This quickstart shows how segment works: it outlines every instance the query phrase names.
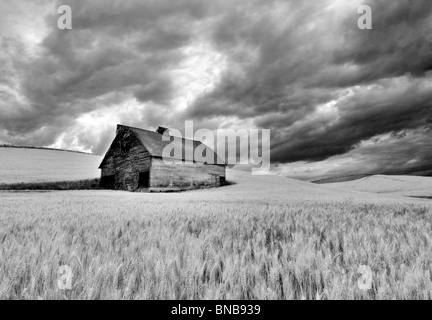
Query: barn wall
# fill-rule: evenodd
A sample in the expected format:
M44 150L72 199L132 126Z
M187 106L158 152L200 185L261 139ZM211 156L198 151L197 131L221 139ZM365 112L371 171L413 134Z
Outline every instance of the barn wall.
M189 164L185 163L181 164L165 164L163 160L159 158L152 158L150 177L150 186L155 188L174 187L186 187L211 186L220 186L220 176L225 177L225 166L208 165L193 163Z
M114 175L114 189L127 190L136 190L138 186L138 182L139 172L142 172L150 170L151 162L151 157L147 150L143 147L134 134L126 129L123 129L118 132L116 137L113 142L105 160L101 168L101 181L104 181L104 177L110 176Z

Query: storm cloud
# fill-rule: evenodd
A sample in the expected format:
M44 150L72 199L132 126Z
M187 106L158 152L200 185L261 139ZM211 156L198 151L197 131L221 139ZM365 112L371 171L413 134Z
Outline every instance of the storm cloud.
M61 147L103 153L113 137L116 123L152 128L162 125L181 128L186 120L193 120L196 128L271 128L271 157L275 173L307 179L331 175L376 172L397 173L430 165L432 112L432 4L427 0L323 1L194 0L64 1L28 1L26 5L3 0L0 12L0 143ZM57 29L57 8L64 3L72 7L73 30ZM358 7L363 4L371 5L373 15L373 30L360 30L357 25Z

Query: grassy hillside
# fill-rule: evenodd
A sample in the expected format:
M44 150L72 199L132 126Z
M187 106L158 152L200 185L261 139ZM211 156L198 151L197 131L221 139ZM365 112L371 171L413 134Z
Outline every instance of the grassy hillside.
M331 188L335 188L345 190L349 189L350 190L371 192L410 196L432 197L432 177L406 176L394 176L377 175L373 176L367 177L358 180L336 183L325 185Z
M0 147L0 184L11 183L21 183L63 181L91 179L97 178L101 175L98 167L103 157L82 153L70 152L57 150L22 148Z

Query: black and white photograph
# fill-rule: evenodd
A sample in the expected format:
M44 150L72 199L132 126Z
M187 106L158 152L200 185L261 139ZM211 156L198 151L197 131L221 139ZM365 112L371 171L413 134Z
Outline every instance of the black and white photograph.
M421 0L0 0L0 300L139 300L162 317L219 318L238 315L256 318L287 307L290 300L432 300L432 1Z

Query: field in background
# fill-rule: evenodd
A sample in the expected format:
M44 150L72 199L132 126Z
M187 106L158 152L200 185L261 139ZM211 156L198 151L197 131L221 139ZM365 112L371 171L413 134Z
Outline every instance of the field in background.
M331 188L342 189L349 189L359 191L390 194L417 197L432 197L432 177L406 176L397 176L375 175L373 176L367 177L357 180L328 184L327 186Z
M103 157L88 154L63 151L59 151L43 149L18 148L0 147L0 184L19 183L66 181L81 180L99 178L100 174L98 167Z
M227 179L237 184L220 188L167 194L149 194L102 190L98 191L24 192L0 191L0 299L276 299L432 299L432 204L429 200L408 198L396 195L360 192L346 187L338 189L331 185L320 185L272 176L252 177L248 173L228 170ZM28 171L39 169L35 176L56 178L75 175L75 169L68 173L65 166L55 175L46 171L45 159L59 157L57 153L34 159L29 155L17 160ZM72 290L59 290L59 266L70 265L73 275ZM361 290L357 282L360 276L357 269L362 265L370 266L373 274L371 290ZM61 153L72 169L82 165L82 172L92 173L87 166L65 158L75 154ZM20 177L11 175L9 179L17 182Z

